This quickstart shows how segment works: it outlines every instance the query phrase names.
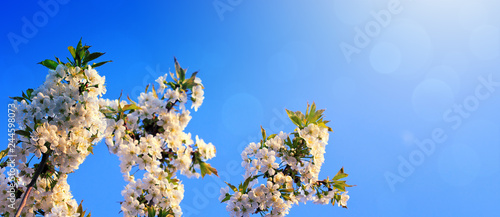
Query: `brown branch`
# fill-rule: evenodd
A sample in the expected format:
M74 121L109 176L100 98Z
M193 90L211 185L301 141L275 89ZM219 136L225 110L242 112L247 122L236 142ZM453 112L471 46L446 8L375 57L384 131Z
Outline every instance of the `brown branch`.
M171 109L175 106L177 102L180 102L178 99L172 103L170 102L167 103L166 108L169 113Z
M38 178L42 172L46 165L47 161L49 157L49 153L43 153L41 161L36 171L35 172L31 181L27 186L27 188L26 192L25 192L20 205L15 215L15 217L19 217L20 216L23 209L26 204L27 199L29 196L31 192L34 185L35 185Z

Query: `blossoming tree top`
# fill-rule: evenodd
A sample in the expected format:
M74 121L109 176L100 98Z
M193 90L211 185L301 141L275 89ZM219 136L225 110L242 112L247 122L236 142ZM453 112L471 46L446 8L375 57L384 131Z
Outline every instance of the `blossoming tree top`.
M81 40L76 47L68 47L72 57L65 63L60 60L45 60L39 63L50 69L43 84L37 88L27 90L11 104L15 111L15 117L9 118L9 127L17 125L17 130L10 134L9 147L0 153L0 215L4 217L18 216L77 217L91 217L83 209L82 204L73 199L67 179L82 164L98 142L104 139L109 151L119 156L121 172L127 184L122 191L121 213L125 216L169 217L182 215L181 203L185 190L178 174L197 178L212 174L217 175L217 170L205 161L215 158L216 150L214 145L184 131L191 119L190 109L198 110L204 100L204 87L196 71L188 77L186 69L182 68L175 58L175 73L164 74L156 80L157 86L148 87L136 100L109 99L101 98L106 93L105 78L94 69L110 61L89 64L105 53L89 52L90 46L82 45ZM331 129L323 118L323 110L317 110L314 103L307 107L306 113L287 111L289 117L297 127L294 132L269 135L262 128L262 140L258 143L251 143L241 154L245 180L237 186L227 183L228 187L221 189L221 202L227 203L227 210L231 216L248 216L252 214L260 214L264 216L286 216L293 204L309 201L322 204L337 204L345 208L348 198L346 187L352 187L343 180L347 175L342 168L332 179L319 180L318 176L324 161L325 150ZM9 166L9 176L4 176ZM186 106L191 101L191 107Z

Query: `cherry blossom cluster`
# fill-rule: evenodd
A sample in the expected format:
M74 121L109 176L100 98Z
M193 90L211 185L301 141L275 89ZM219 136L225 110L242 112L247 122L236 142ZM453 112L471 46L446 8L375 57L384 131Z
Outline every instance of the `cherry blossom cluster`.
M92 147L103 138L103 133L106 129L106 121L99 109L99 97L106 92L104 84L105 79L98 74L96 70L89 65L85 68L75 67L68 65L58 64L55 69L50 69L44 84L34 90L30 89L20 97L15 97L16 111L16 121L19 130L15 132L19 135L18 142L22 144L17 146L11 152L19 166L20 174L19 180L15 180L18 192L22 193L27 191L26 183L30 183L39 164L34 164L30 167L31 158L35 157L40 158L44 156L46 163L28 199L26 208L23 213L30 215L41 212L49 216L71 216L76 213L78 204L72 198L66 179L66 174L71 173L78 168L92 151ZM1 213L13 212L2 204L0 208ZM11 180L1 179L2 184L14 184ZM21 198L17 197L16 204L20 204Z
M18 156L20 161L27 163L27 157L33 152L39 159L43 153L51 152L50 162L56 166L63 173L70 173L77 169L91 151L93 144L100 140L106 128L104 116L100 113L98 99L106 90L104 84L104 77L99 76L96 70L89 66L84 69L77 67L67 67L61 64L54 70L49 70L45 83L30 94L32 98L17 102L17 122L21 131L26 136L21 136L22 147L18 147Z
M185 78L186 72L175 60L176 74L169 73L173 81L167 81L168 73L156 80L158 88L153 87L140 94L137 102L120 100L100 100L101 113L106 114L108 127L105 133L105 140L110 152L119 155L121 172L128 183L122 193L125 200L121 204L121 209L125 216L143 216L151 212L156 213L160 216L167 215L182 216L182 211L179 205L184 196L184 186L177 177L177 172L188 177L197 177L217 172L205 161L215 157L215 147L196 136L194 142L190 133L183 132L191 119L190 112L185 105L191 100L191 108L197 110L204 100L202 83L195 73L189 78ZM139 172L142 177L134 177Z
M55 176L48 178L39 179L36 184L37 188L33 190L27 200L28 205L24 210L23 215L28 217L35 216L57 217L68 216L80 216L81 212L77 211L81 205L79 206L75 199L73 199L70 191L70 187L67 182L67 174L62 174L57 177L57 184L54 183ZM14 216L13 210L10 208L0 211L5 214L9 213L9 216ZM1 187L5 190L5 183L2 183ZM3 200L1 206L5 205ZM0 170L0 172L3 172L4 168ZM0 178L4 178L1 174Z
M91 53L87 50L90 46L83 46L80 41L76 48L70 46L69 48L74 60L64 64L56 57L57 61L45 60L39 63L50 69L43 84L35 89L29 89L19 97L10 97L14 100L15 120L18 129L13 143L18 145L6 149L1 153L9 152L10 162L14 161L19 173L15 180L9 179L4 176L0 177L2 198L6 198L5 186L15 190L15 206L26 203L21 213L15 213L16 209L8 207L5 200L0 201L0 213L5 216L12 216L16 215L29 216L41 215L48 216L79 216L83 214L81 208L72 197L67 181L67 174L74 172L92 151L94 145L103 138L103 133L106 129L106 120L99 107L99 98L107 91L104 84L105 78L100 76L95 68L107 62L87 64L104 53ZM37 163L32 162L33 158L41 159ZM5 168L5 161L0 164L0 168ZM4 161L5 155L1 154Z
M245 169L245 181L237 187L228 183L228 187L221 189L220 201L227 203L226 210L233 216L237 217L260 213L264 216L286 216L293 204L305 203L309 201L321 204L337 204L345 208L349 197L345 188L351 186L341 179L347 177L342 168L333 179L318 180L318 176L324 161L325 148L328 142L330 128L326 126L327 121L323 121L323 110L316 111L316 107L314 103L307 108L306 115L300 112L292 112L287 110L288 115L297 127L293 133L287 134L282 132L268 136L263 128L262 131L263 139L258 143L250 143L241 154L242 160L242 165ZM265 184L258 184L262 180ZM229 192L230 188L234 193Z

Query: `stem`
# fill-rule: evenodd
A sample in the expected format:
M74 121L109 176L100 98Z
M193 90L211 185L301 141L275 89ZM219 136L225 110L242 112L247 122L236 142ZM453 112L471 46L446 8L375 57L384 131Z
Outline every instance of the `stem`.
M179 102L179 100L177 100L173 102L169 108L168 102L166 108L169 113L170 111L173 107L174 107L177 102Z
M27 199L30 194L33 187L44 168L45 168L47 160L48 160L49 156L49 154L45 153L42 156L41 162L40 162L39 166L35 172L31 181L27 186L27 188L26 192L25 192L20 205L15 215L15 217L19 217L20 216L23 209L26 204Z

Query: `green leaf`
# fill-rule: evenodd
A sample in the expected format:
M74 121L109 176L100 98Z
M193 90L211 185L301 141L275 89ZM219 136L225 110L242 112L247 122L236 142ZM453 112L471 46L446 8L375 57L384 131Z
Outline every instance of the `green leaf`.
M277 136L277 134L272 134L268 136L267 139L271 139Z
M158 217L167 217L168 213L166 210L162 209L161 209L158 215Z
M243 193L244 192L247 190L249 183L257 178L257 176L251 176L247 178L241 186L240 191L241 192Z
M135 104L129 104L124 106L122 111L135 110L140 110L141 108Z
M200 164L199 162L201 174L202 178L206 175L216 174L214 175L218 176L218 174L217 170L210 165L210 164L203 162L201 162Z
M82 66L83 66L83 61L85 57L85 49L81 49L79 53L78 52L79 60L78 58L79 62L79 65Z
M307 117L310 113L310 107L309 103L307 103L306 114ZM313 101L313 103L314 103L314 102Z
M109 62L113 62L111 60L109 61L105 61L97 63L94 63L90 66L93 68L95 68L103 65Z
M102 108L101 110L100 108L101 113L108 114L113 114L117 112L115 111L110 109L106 109Z
M174 56L175 68L177 76L181 82L184 81L185 77L185 72L187 72L183 69L181 67L176 58Z
M333 180L338 180L343 178L348 177L348 174L344 173L344 171L343 166L339 171L333 178Z
M171 72L169 72L170 75L175 82L179 82L178 81L176 77L177 76L173 76L175 75ZM175 91L175 88L171 88L174 89ZM171 83L172 83L172 82L171 81Z
M188 89L192 89L195 85L196 87L196 83L194 82L194 78L192 78L194 77L190 78L184 81L183 88L184 86L186 90Z
M220 202L222 203L227 201L230 200L230 199L232 195L231 195L228 193L226 193L225 198Z
M76 53L80 52L81 48L82 50L82 45L81 40L82 42L82 38L81 37L77 45L76 52Z
M58 64L63 64L58 57L55 57L55 59L56 59Z
M154 86L154 83L152 86L152 91L155 98L158 98L158 96Z
M210 172L206 166L204 162L202 162L198 165L200 165L200 171L202 178L207 174Z
M299 128L303 128L302 121L297 115L297 114L288 110L286 110L289 117L295 125L299 127Z
M4 158L4 157L8 155L9 149L10 148L6 148L6 149L0 152L0 160Z
M334 181L333 183L333 187L334 187L339 190L342 191L346 191L346 189L344 188L349 187L353 187L353 185L350 185L346 184L346 181Z
M225 182L229 187L230 188L235 192L238 192L238 189L233 185L227 182Z
M289 200L291 199L289 195L285 194L281 194L281 195L284 199L288 201Z
M291 111L287 109L285 109L287 113L288 116L290 117L295 115L294 112Z
M83 64L81 65L85 65L85 58L86 60L89 55L90 55L90 51L89 53L88 48L90 48L90 46L84 46L84 52L85 50L84 55L83 57L82 55L83 59L82 58Z
M318 126L323 128L327 128L329 132L333 132L332 128L331 128L327 126L326 126L325 122L320 122L319 121Z
M212 174L214 174L218 177L219 177L218 174L218 170L217 172L216 168L213 167L209 164L207 164L209 168L209 170L210 170Z
M191 78L193 78L194 79L199 72L200 71L196 71L192 73Z
M27 138L30 138L30 133L26 131L22 130L18 130L14 132L17 134L23 136Z
M345 188L346 186L341 183L337 183L336 181L333 186L337 189L341 191L345 191L346 189Z
M127 99L134 104L138 104L130 98L128 94L127 95Z
M26 93L29 99L31 100L32 98L32 94L34 90L30 88L31 89L27 89Z
M306 112L305 117L306 115L306 124L314 122L312 121L312 117L316 114L315 109L315 105L314 101L312 105L309 105L308 103Z
M316 106L314 102L313 102L311 106L310 111L311 113L315 113L316 111Z
M39 64L40 64L50 69L55 70L57 67L58 63L52 60L48 59L45 60L38 63Z
M82 213L83 211L83 207L82 206L83 200L82 200L79 205L77 209L77 213Z
M23 98L29 101L31 101L29 97L23 92L25 91L22 91L22 94Z
M294 124L298 126L300 125L300 121L298 122L296 122L296 118L295 113L287 109L285 109L289 118L291 119Z
M198 73L198 71L197 71L193 73L190 78L184 81L184 85L183 86L187 89L192 89L192 87L197 86L195 85L199 85L195 83L196 76Z
M86 210L84 211L82 206L83 202L83 200L82 200L79 205L77 209L77 213L81 214L78 216L80 217L91 217L91 213L90 212L85 216L86 212L87 212Z
M319 120L320 120L322 116L324 111L326 110L322 109L321 110L315 111L313 115L312 112L308 118L309 123L315 123Z
M25 128L27 132L31 133L33 130L33 129L26 124L25 123ZM34 119L35 121L36 123L36 118Z
M70 65L70 66L74 66L75 64L75 62L74 62L67 57L67 60L70 62L66 63ZM66 66L68 66L67 64Z
M95 52L93 53L91 53L87 56L85 58L83 62L83 64L85 64L95 59L96 59L101 56L105 54L106 53Z
M151 207L148 207L148 217L155 217L156 215L156 211L153 207L149 206Z
M68 49L71 54L73 58L76 58L76 52L74 47L70 46L69 45Z
M26 100L22 97L8 97L19 102L23 101L21 100Z
M261 126L261 131L263 140L266 141L267 138L265 129Z

